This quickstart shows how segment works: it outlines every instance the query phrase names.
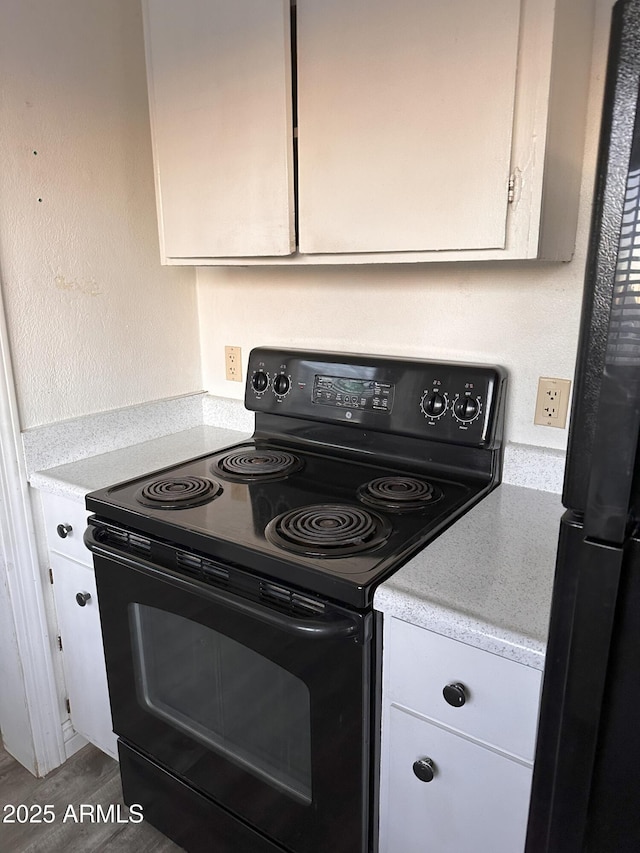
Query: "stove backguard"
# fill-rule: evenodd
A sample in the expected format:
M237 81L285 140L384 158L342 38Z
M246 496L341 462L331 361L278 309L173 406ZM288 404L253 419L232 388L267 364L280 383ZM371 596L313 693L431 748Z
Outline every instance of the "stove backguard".
M359 443L355 433L362 430L472 448L494 449L502 439L500 417L506 373L500 367L472 364L367 356L342 353L322 353L257 347L250 353L244 405L257 413L256 424L259 428L263 414L341 426L354 431L353 441Z

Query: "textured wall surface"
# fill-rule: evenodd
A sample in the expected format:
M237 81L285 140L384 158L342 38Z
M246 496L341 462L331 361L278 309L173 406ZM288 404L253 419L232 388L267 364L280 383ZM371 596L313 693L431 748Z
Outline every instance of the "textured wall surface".
M130 0L2 0L0 14L0 269L21 418L23 428L198 390L201 383L194 270L162 268L159 261L140 5Z
M198 289L202 342L204 385L211 394L241 397L242 385L224 380L224 344L241 345L245 360L251 347L257 345L293 346L501 363L507 367L511 376L507 436L512 441L547 447L564 448L567 431L533 425L538 376L573 378L601 107L602 93L612 0L598 0L578 236L574 260L567 264L520 262L473 264L426 264L411 266L198 269Z

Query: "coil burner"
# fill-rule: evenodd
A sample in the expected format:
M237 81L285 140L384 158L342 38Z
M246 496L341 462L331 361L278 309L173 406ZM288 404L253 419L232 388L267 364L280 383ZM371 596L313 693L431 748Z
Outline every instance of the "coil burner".
M376 514L355 506L335 504L319 504L294 509L280 515L270 521L265 530L265 535L268 541L288 551L306 556L326 558L349 556L372 550L385 542L391 533L392 529L391 524Z
M427 481L409 476L398 475L381 477L370 481L358 489L358 498L365 504L395 512L406 512L426 509L438 501L444 496L442 490Z
M217 498L222 492L222 486L218 483L207 478L188 476L180 477L166 477L153 480L142 487L136 494L136 500L141 504L148 507L159 509L185 509L201 505Z
M284 451L270 449L242 448L226 455L215 461L211 467L213 472L226 479L241 482L249 482L260 479L261 481L279 479L286 477L302 468L303 463L298 457L291 453Z

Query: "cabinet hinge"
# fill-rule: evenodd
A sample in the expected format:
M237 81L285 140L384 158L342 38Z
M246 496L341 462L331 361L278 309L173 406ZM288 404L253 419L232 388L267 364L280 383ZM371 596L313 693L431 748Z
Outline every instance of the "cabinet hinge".
M58 635L57 638L57 644L60 651L64 650L63 649L63 646L62 639L60 635Z
M512 173L509 178L508 185L508 203L513 203L515 197L515 193L516 179L515 173Z
M50 584L52 584L53 586L54 582L53 573L51 568L48 569Z
M67 712L67 713L71 714L71 707L70 702L68 698L65 699L65 704Z

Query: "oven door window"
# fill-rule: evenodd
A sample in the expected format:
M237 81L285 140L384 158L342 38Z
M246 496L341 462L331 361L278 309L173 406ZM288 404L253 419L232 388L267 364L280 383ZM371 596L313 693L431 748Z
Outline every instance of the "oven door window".
M311 741L311 717L309 689L303 681L252 649L211 628L173 613L134 602L129 607L137 699L149 712L267 783L304 803L310 803L312 798Z

